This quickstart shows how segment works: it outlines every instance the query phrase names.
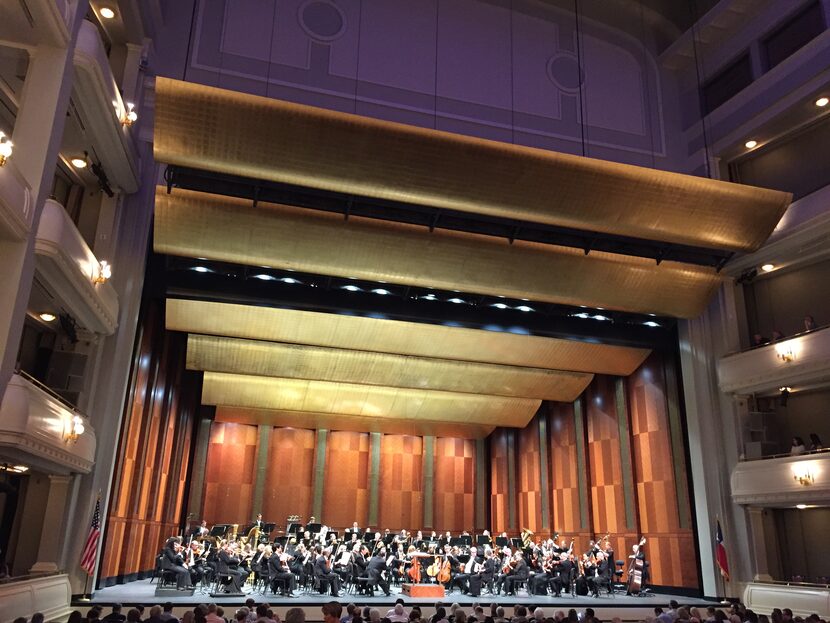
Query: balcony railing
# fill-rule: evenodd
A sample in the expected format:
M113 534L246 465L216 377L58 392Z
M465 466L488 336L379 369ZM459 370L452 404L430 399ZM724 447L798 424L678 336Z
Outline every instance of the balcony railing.
M725 393L748 394L769 391L775 391L782 387L788 387L797 391L799 386L825 384L830 374L830 326L782 339L773 343L753 348L747 351L726 356L718 364L719 387Z
M739 462L735 467L731 476L731 488L733 500L737 503L770 506L781 506L825 504L830 500L830 452L808 454Z
M27 236L32 224L33 210L30 187L16 167L12 157L0 170L0 232L5 232L9 238L20 240Z
M774 608L790 608L795 616L806 617L813 613L820 613L825 617L830 610L830 591L827 586L799 584L791 583L753 582L746 585L743 596L743 601L748 608L758 613L769 614Z

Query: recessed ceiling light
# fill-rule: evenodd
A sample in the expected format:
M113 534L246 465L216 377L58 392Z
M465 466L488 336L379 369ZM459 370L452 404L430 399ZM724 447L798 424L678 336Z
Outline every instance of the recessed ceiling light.
M745 144L745 148L750 149L755 148L758 144L756 140L748 140Z
M296 284L300 282L296 279L289 277L284 277L279 280L287 284Z
M87 162L86 158L76 157L70 160L71 163L75 168L82 169L87 167Z
M573 314L574 318L575 317L583 319L586 319L590 317L589 314L588 314L584 312L579 312L581 313Z
M507 309L508 306L506 304L502 303L495 303L490 306L499 309Z
M769 272L773 271L775 267L772 263L767 263L763 265L762 264L761 269L765 272Z
M431 293L421 297L419 297L425 300L432 301L437 300L436 296L435 295Z
M385 289L380 288L376 288L372 290L373 293L381 295L387 295L391 294L391 292Z
M821 97L815 101L815 105L819 107L823 107L827 106L830 101L829 97Z
M602 315L597 314L592 317L596 320L604 321L611 320L607 317Z
M349 285L342 286L342 289L352 292L360 291L360 289L358 286L349 284Z
M788 393L792 391L792 388L788 386L783 386L779 388L780 393L781 392L788 392Z
M643 323L646 326L654 328L654 327L658 327L660 326L657 322L651 321L647 321Z
M192 269L196 272L203 273L211 272L209 271L211 270L206 267L202 266L197 266Z
M800 504L796 505L796 508L800 510L803 510L807 508L807 505L805 504Z
M51 313L45 312L39 314L40 319L46 322L51 322L55 320L56 316Z
M113 19L115 16L115 12L112 8L108 7L104 7L100 9L100 14L103 18L108 19Z
M528 312L533 311L533 308L523 305L515 308L517 310L524 312Z
M447 301L456 304L466 303L465 302L465 301L459 298L451 298Z
M271 281L277 279L271 275L267 274L258 274L253 276L255 277L254 278L265 281Z

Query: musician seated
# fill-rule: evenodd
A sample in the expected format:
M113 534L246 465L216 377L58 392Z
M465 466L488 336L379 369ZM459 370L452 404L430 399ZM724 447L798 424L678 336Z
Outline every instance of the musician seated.
M482 563L477 558L477 552L476 547L470 547L469 559L463 566L458 573L454 574L449 586L450 593L456 585L459 587L462 593L466 594L470 592L470 583L472 575L478 571L478 566ZM478 583L479 595L481 583L479 577Z
M248 576L249 572L241 567L241 560L236 554L236 542L228 542L221 550L218 554L217 569L217 574L225 588L225 592L232 594L237 594L242 593L242 587Z
M610 591L611 579L612 572L611 561L608 560L604 552L600 550L596 554L596 567L594 575L587 577L588 585L594 597L599 597L599 589L603 587Z
M281 594L287 597L295 597L294 591L296 586L296 580L294 575L288 568L287 563L290 555L284 553L282 545L277 544L272 552L270 547L265 547L265 555L267 558L268 582L272 592L276 595L279 584L282 587Z
M571 580L575 576L576 564L570 558L568 552L563 552L559 554L559 563L554 569L550 582L552 588L555 596L559 597L562 591L570 591Z
M188 568L192 584L198 584L206 575L208 570L205 564L204 552L204 548L198 541L192 541L187 551L188 557Z
M174 574L176 578L177 590L190 590L192 586L190 573L185 564L184 558L182 553L183 549L180 537L172 537L168 539L162 552L161 565L162 570Z
M330 588L332 597L339 597L340 587L340 577L332 571L330 558L331 554L331 550L327 548L323 550L319 545L315 547L316 558L314 565L314 574L318 581L321 593L325 593L326 589Z
M373 597L374 593L374 587L379 586L384 592L386 596L390 596L389 584L384 575L388 568L386 562L386 552L385 548L380 548L376 554L368 561L366 568L367 578L368 576L367 587Z
M517 551L515 555L515 562L511 571L509 571L503 581L505 591L507 595L515 595L518 584L527 580L529 576L529 568L527 563L524 559L523 555L521 551Z

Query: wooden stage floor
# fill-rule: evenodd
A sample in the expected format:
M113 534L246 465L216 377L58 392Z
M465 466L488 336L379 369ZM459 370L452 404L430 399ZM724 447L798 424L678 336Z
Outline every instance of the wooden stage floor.
M520 604L533 608L542 607L548 617L558 610L594 608L600 618L608 621L616 615L626 621L639 621L652 614L655 606L667 607L670 600L675 599L682 604L695 607L720 606L719 602L708 599L661 593L650 593L640 597L628 596L620 592L611 595L603 594L599 598L566 595L561 597L530 595L520 589L518 596L497 596L486 594L476 598L463 594L456 590L441 600L442 604L460 603L469 613L473 604L480 604L487 609L491 603L497 602L505 608ZM90 603L108 604L121 603L126 610L131 604L142 604L148 606L169 601L175 605L178 612L202 603L216 603L224 607L226 617L232 616L234 609L242 605L249 596L258 602L266 602L281 615L290 607L303 607L306 611L308 621L322 620L319 606L333 598L328 595L298 593L296 598L286 598L270 593L251 592L250 586L245 586L245 596L222 596L212 597L207 589L197 589L193 595L183 594L159 597L155 596L155 584L145 579L95 590L90 602L76 602L75 607L85 612L84 608ZM420 605L425 613L432 614L436 602L435 598L412 598L401 595L400 587L392 586L392 596L386 597L380 590L375 597L348 594L342 591L338 601L343 604L352 603L377 607L383 616L398 597L403 597L407 605Z

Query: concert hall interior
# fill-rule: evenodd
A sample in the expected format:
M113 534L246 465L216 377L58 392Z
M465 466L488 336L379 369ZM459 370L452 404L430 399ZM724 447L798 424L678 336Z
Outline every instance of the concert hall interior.
M240 604L237 590L284 606L295 591L307 605L370 588L416 600L516 591L530 603L640 607L674 596L712 604L729 597L767 615L775 607L830 616L830 456L821 443L830 437L830 0L24 0L0 3L0 607L0 623L37 612L61 621L84 600Z

